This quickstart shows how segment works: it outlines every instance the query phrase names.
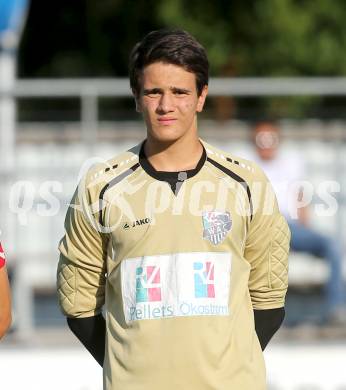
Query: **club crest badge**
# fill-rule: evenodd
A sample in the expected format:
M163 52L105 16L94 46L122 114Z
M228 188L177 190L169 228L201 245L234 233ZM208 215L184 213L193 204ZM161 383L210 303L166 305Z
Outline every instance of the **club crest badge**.
M211 212L203 212L202 216L203 226L203 238L208 240L215 245L219 244L223 241L230 230L231 230L232 222L229 212L209 211Z

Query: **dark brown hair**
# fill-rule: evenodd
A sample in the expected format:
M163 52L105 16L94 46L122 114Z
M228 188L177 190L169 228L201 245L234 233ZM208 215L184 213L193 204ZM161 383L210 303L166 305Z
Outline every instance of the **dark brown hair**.
M174 30L160 29L162 30L153 31L148 34L139 42L135 45L130 55L129 68L130 86L135 96L139 95L141 87L141 77L143 68L155 62L160 62L177 65L196 75L196 85L198 96L202 93L203 87L208 84L209 76L209 62L204 48L195 38L185 31L181 30Z

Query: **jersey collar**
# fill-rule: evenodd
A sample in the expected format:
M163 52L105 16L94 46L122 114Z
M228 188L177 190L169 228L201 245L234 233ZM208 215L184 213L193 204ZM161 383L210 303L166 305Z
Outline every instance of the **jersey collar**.
M170 182L173 181L183 181L194 176L198 174L198 173L202 168L207 158L207 154L203 143L201 143L203 150L202 155L195 168L187 170L170 172L164 171L158 171L151 165L149 161L145 155L144 149L144 145L146 141L144 141L141 146L139 154L139 163L146 173L157 180Z

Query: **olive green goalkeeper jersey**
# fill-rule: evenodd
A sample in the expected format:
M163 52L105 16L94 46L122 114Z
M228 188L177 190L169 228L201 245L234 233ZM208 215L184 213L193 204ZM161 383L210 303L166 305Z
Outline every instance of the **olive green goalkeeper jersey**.
M61 308L66 316L79 318L93 316L105 310L107 332L104 368L104 389L110 390L261 390L266 388L264 358L255 332L253 309L270 309L283 307L287 284L287 266L289 231L286 222L279 212L273 190L264 174L257 165L219 150L201 141L205 149L196 169L171 173L156 171L144 156L143 145L139 145L115 158L90 169L79 184L66 217L65 225L66 233L60 244L61 254L58 269L58 289Z

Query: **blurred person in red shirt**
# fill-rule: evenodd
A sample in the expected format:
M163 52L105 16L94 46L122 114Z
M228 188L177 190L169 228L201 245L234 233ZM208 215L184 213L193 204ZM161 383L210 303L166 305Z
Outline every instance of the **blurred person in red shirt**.
M0 339L5 335L11 324L11 302L10 289L7 272L6 266L6 262L4 252L0 242Z

